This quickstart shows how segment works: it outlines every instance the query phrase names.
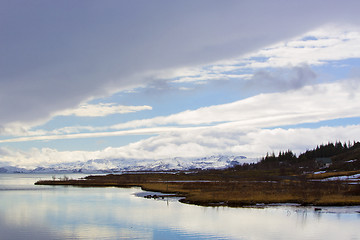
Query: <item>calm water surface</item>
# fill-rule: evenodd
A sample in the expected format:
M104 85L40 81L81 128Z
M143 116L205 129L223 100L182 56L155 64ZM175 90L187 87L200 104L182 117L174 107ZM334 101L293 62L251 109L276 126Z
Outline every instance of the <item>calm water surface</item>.
M136 194L142 191L138 188L125 189L119 188L88 188L53 186L34 186L34 182L40 179L51 179L53 175L9 174L0 174L0 239L168 239L334 239L360 239L360 207L324 207L321 212L315 212L313 207L278 206L259 208L200 207L178 203L175 199L156 200L137 197ZM85 175L66 175L72 178L77 178Z

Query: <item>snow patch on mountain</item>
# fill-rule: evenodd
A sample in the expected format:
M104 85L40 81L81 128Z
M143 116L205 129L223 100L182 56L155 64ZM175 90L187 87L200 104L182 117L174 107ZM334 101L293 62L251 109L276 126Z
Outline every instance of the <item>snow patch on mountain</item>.
M208 156L210 157L196 158L183 158L179 157L155 160L151 159L96 159L83 162L75 162L55 164L47 166L40 166L34 169L28 170L30 169L19 168L11 166L0 167L0 173L80 173L99 173L97 172L106 173L129 171L158 171L181 170L208 169L221 169L231 167L245 163L256 162L256 159L249 159L243 156Z

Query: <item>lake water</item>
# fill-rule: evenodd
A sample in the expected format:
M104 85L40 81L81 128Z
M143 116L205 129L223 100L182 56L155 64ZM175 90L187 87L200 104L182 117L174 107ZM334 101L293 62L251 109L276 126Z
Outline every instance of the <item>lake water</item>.
M149 239L288 239L360 239L360 207L323 207L321 211L314 211L314 207L277 206L258 208L201 207L179 203L174 199L156 200L135 196L142 191L138 188L125 189L121 188L87 188L56 186L34 186L34 182L40 179L51 179L53 175L9 174L0 174L0 239ZM85 175L66 175L72 178L77 178Z

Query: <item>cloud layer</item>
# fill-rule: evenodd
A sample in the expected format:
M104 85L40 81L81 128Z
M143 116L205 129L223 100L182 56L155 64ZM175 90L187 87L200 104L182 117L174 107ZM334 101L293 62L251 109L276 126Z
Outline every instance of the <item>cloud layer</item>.
M50 2L46 1L31 2L27 1L2 1L0 10L2 43L0 49L0 77L1 81L0 96L0 125L16 122L25 122L30 123L49 118L55 112L73 107L91 98L105 95L147 83L147 73L167 69L208 63L241 55L270 44L299 34L310 29L332 21L338 21L355 24L359 23L358 11L359 5L358 1L351 1L351 4L345 4L341 1L303 1L299 2L279 1L275 2L263 1L229 1L225 3L216 1L185 1L178 2L170 1L108 1L104 2L90 1L83 2L65 1Z
M194 157L215 154L237 154L259 157L270 151L289 149L299 152L322 142L356 140L360 130L359 124L335 127L313 124L329 120L360 117L359 75L356 70L360 56L359 1L297 1L214 1L137 1L75 2L70 0L51 2L41 0L36 2L22 1L4 1L0 3L0 133L0 163L29 167L53 163L103 158L166 158L175 156ZM147 134L147 139L131 143L119 143L98 151L60 151L56 149L61 139L78 139L76 148L89 139ZM164 95L160 103L149 100L156 95ZM298 128L303 123L310 123L318 128ZM220 90L215 87L230 84ZM119 115L141 111L135 114Z
M208 126L225 125L233 126L244 131L248 129L261 128L265 128L315 122L341 118L360 117L359 109L360 107L360 95L359 91L360 83L360 79L353 79L340 82L306 86L299 89L276 93L261 94L231 103L200 108L195 110L189 110L171 115L139 120L135 120L106 127L85 127L90 132L86 133L78 133L82 127L68 127L64 129L55 130L51 132L34 132L33 136L0 140L0 143L29 141L38 140L49 140L83 138L111 136L156 134L165 132L180 131L192 131L192 129L203 128ZM112 107L106 106L103 112L96 107L87 104L88 109L93 109L93 111L85 111L87 116L112 113ZM68 113L78 113L81 117L82 110L74 110ZM149 108L145 106L139 109ZM56 136L51 134L56 132Z

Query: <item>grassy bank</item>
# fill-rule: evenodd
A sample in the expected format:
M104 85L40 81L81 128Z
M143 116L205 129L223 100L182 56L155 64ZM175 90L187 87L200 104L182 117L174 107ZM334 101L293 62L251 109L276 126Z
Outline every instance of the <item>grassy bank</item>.
M182 202L201 205L215 205L238 206L250 205L258 203L297 203L305 205L360 205L360 185L351 185L341 181L331 182L317 182L298 176L292 176L292 180L286 179L274 180L274 174L269 174L269 179L264 180L264 176L258 179L255 177L246 177L238 172L231 175L227 174L228 178L224 180L224 172L214 172L187 174L182 173L174 174L161 174L157 173L145 174L130 174L98 176L90 176L83 180L51 181L40 181L35 184L44 185L68 185L88 187L105 187L109 186L124 187L129 187L138 186L145 190L166 193L176 193L177 196L183 196Z

